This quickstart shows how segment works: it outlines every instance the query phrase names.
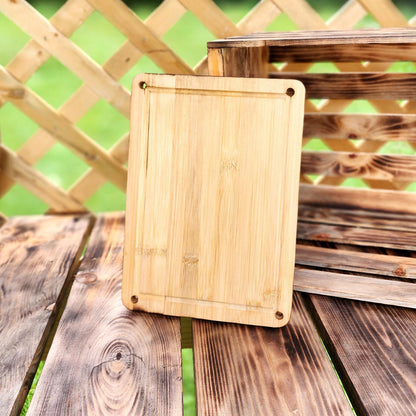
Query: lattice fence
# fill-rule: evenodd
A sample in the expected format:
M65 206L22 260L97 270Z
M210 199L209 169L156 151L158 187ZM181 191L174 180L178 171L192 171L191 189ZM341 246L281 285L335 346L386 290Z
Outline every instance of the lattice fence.
M327 21L305 0L261 0L236 25L213 0L164 0L146 20L142 20L120 0L69 0L48 20L24 0L0 0L0 11L32 38L9 63L0 62L0 108L9 102L36 123L40 128L25 141L21 147L13 151L7 144L12 138L3 137L3 143L0 147L0 197L12 191L16 182L46 204L53 212L85 211L85 203L108 182L125 193L127 172L128 128L109 150L83 130L78 121L99 101L104 100L128 120L130 92L118 81L145 55L166 73L207 74L206 58L192 68L163 40L166 33L176 24L182 24L182 16L191 12L213 36L208 40L265 30L283 14L299 29L350 28L359 26L367 15L371 15L373 24L384 27L416 26L415 19L408 20L390 0L348 0ZM72 40L72 36L92 14L98 12L126 38L124 43L102 66L95 61ZM82 84L64 104L56 109L26 84L52 56L81 80ZM59 142L89 166L87 171L66 189L58 185L53 174L48 176L37 168L37 164ZM356 144L348 140L339 141L321 140L322 144L334 150L370 152L377 152L386 142L371 141ZM413 102L371 101L371 107L380 112L408 113L416 110ZM327 100L323 102L307 102L307 111L340 111L351 104L347 100ZM366 180L366 186L405 190L409 184ZM341 184L346 178L304 177L303 181L330 184ZM306 71L311 65L287 65L287 70ZM360 64L349 65L343 64L342 71L355 71ZM184 44L192 40L192 34L183 38ZM385 66L379 68L371 63L371 69L386 70ZM69 161L67 169L72 169Z

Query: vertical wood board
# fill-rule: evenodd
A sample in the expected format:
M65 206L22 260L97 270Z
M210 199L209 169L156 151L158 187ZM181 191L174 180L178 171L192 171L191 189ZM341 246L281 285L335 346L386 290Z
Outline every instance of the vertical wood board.
M322 335L354 407L359 415L411 415L416 413L416 311L408 309L346 300L314 295L310 297L315 308Z
M304 305L300 294L295 293L291 322L286 327L279 329L266 328L193 320L196 398L198 415L269 415L290 416L294 415L321 416L344 416L353 414L313 324Z
M0 409L0 415L19 415L39 363L65 290L65 285L69 284L76 267L89 231L89 217L69 216L35 216L31 217L11 217L0 230Z
M99 217L93 230L85 255L78 272L29 409L28 416L43 415L115 415L119 416L142 415L182 415L182 383L180 319L128 311L122 304L120 293L121 288L122 254L124 231L124 215L120 213L110 213Z
M272 80L210 77L175 76L142 74L134 80L133 91L123 290L123 301L128 308L175 315L270 326L283 326L290 316L293 275L304 92L301 83L285 80L276 83Z

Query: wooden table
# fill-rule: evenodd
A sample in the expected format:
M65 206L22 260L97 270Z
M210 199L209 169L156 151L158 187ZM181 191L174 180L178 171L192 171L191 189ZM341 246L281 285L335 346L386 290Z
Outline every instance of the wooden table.
M95 219L89 216L31 216L10 218L0 229L0 415L18 414L41 358L46 360L28 415L182 415L181 319L129 311L122 306L120 293L124 228L124 213L107 213ZM193 338L183 340L187 346L193 341L196 394L198 415L353 415L348 398L358 415L416 415L416 311L408 308L376 304L295 292L291 322L281 330L204 321L192 321ZM323 207L301 206L298 229L297 273L313 273L329 277L352 273L372 280L375 272L387 274L399 270L411 286L416 272L416 233L411 224L415 219L389 215L375 218L362 213L362 222L367 228L354 227L343 211L327 209L324 220L321 214ZM393 230L398 241L406 242L404 251L390 248L386 230ZM340 245L338 239L348 236L349 245Z

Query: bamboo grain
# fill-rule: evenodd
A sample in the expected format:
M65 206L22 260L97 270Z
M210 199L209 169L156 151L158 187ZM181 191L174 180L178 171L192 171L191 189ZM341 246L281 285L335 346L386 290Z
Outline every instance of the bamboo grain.
M123 301L129 308L176 315L276 326L284 325L289 315L294 258L297 196L303 97L301 85L287 80L282 84L260 79L143 75L136 77L133 94L126 237L123 289ZM284 315L283 319L276 319L276 310Z

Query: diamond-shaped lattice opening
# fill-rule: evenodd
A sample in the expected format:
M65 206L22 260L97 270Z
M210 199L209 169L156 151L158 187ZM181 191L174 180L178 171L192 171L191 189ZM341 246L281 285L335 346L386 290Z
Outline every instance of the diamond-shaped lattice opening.
M415 150L408 142L396 141L394 142L389 142L385 144L379 149L378 148L378 153L385 154L409 155L413 155L415 154Z
M237 23L247 15L250 11L258 2L257 0L249 0L234 2L227 0L217 0L216 3L225 14L235 23Z
M379 28L380 26L380 24L372 15L368 14L356 24L355 23L354 28Z
M30 88L38 95L49 104L54 107L57 108L63 104L81 85L82 81L63 65L53 57L50 57L42 67L37 70L26 84Z
M19 185L15 185L5 195L0 198L0 211L7 216L18 215L30 215L43 214L48 208L46 204L45 204Z
M71 36L71 40L95 61L100 64L102 64L111 57L111 56L125 41L126 37L103 16L99 13L95 11L84 22Z
M348 178L344 180L341 186L347 187L360 188L370 188L362 179L358 178Z
M87 165L69 150L59 143L58 143L34 166L56 185L63 188L67 188L81 176L87 169Z
M311 180L312 184L313 183L318 179L322 176L321 175L315 174L305 174L304 176Z
M266 31L290 31L299 29L298 27L290 18L286 13L282 13L267 27Z
M377 114L378 112L377 111L368 100L353 100L349 105L345 107L343 112L346 113L373 114Z
M0 108L0 118L1 122L0 126L1 142L14 151L19 149L26 139L32 135L38 128L37 124L10 103L6 103L3 107Z
M317 138L314 138L310 140L309 141L303 148L305 150L324 151L330 151L331 149L321 140Z
M129 120L112 107L110 104L103 100L100 100L87 112L77 124L78 127L102 147L108 149L123 135L129 131Z
M124 4L125 3L138 15L140 19L144 20L148 18L149 16L164 0L139 1L135 0L124 0Z
M412 182L412 183L408 185L405 189L405 191L412 192L416 192L416 182Z
M0 36L3 41L0 50L0 64L4 66L14 58L16 54L20 51L30 38L26 33L25 33L16 25L4 15L0 12ZM9 42L4 40L9 39Z
M414 1L404 0L392 0L398 9L399 8L401 13L409 20L416 15L416 4Z
M401 62L396 62L391 64L387 70L387 72L400 73L410 73L415 72L416 66L413 62L403 61Z
M119 211L124 211L125 209L126 195L120 190L111 183L107 183L102 187L87 201L86 205L88 209L94 212Z
M206 55L207 47L206 45L207 41L215 39L215 37L191 12L187 11L163 37L163 41L178 55L189 65L193 67Z
M333 63L329 62L317 62L319 63L314 63L308 70L307 72L312 73L333 73L340 72L338 68Z
M319 13L321 17L325 20L327 20L331 17L342 8L345 4L345 0L333 0L329 1L315 0L307 0L310 5L315 11Z
M164 71L159 68L151 59L146 56L143 56L123 77L120 82L122 85L130 91L131 89L133 80L136 75L142 73L163 73Z

